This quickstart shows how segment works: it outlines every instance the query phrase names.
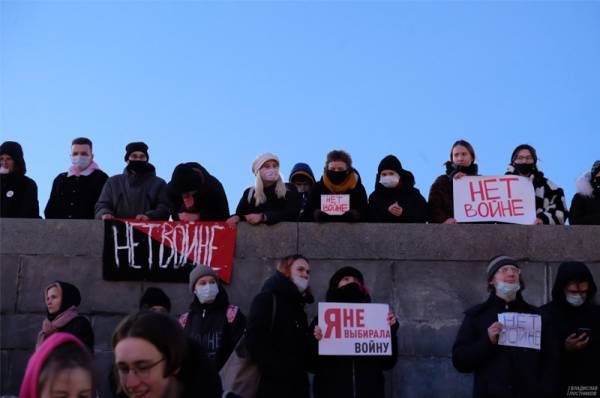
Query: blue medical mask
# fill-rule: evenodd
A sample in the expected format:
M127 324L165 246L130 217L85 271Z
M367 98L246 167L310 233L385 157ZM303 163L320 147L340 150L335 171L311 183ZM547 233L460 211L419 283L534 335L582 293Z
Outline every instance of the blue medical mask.
M500 281L495 284L496 294L507 301L511 301L515 299L517 293L520 289L520 283L509 283Z
M566 294L566 301L571 305L575 307L579 307L580 306L585 302L586 298L587 297L583 294Z
M209 303L214 301L219 291L219 289L216 283L207 283L204 285L196 288L196 293L195 291L196 296L201 304Z

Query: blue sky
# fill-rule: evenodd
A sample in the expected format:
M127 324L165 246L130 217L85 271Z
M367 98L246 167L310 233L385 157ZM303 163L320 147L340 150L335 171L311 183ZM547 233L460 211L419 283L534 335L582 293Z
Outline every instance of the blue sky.
M233 211L245 187L253 183L250 165L255 156L268 150L280 156L285 177L295 162L307 161L320 176L326 153L335 147L350 151L368 192L372 191L377 165L386 154L395 154L416 177L418 187L426 197L434 178L441 173L452 142L463 137L474 145L482 174L503 174L514 146L528 142L537 148L544 174L565 189L569 203L574 191L574 180L600 157L600 2L392 2L307 2L265 1L258 2L74 1L55 2L1 1L0 8L0 139L20 141L24 148L29 174L38 184L41 210L45 207L53 178L68 167L70 140L79 135L93 139L96 160L110 176L122 171L125 144L142 139L149 144L151 161L166 181L179 162L198 161L223 182Z

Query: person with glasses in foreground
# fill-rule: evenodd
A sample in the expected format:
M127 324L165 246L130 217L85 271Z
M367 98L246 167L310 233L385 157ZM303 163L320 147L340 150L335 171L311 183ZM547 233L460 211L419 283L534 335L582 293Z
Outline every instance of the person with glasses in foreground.
M558 351L553 344L552 332L546 320L542 317L540 349L518 347L498 344L504 326L499 321L498 315L502 313L540 314L538 309L524 300L520 293L525 289L520 267L516 259L506 256L496 256L487 265L487 283L490 294L486 301L467 310L452 349L452 359L454 367L461 373L474 373L473 397L536 398L554 397L557 389L557 377Z
M197 348L184 334L183 330L176 320L166 315L150 311L146 311L126 317L117 327L112 338L112 344L115 360L115 368L120 386L117 397L172 398L221 397L222 391L219 376L207 361L203 360Z

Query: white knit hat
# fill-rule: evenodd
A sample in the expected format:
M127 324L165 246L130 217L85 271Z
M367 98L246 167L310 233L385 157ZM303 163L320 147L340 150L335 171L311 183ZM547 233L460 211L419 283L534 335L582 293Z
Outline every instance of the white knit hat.
M279 167L280 162L278 157L271 153L267 152L258 156L252 163L252 171L256 178L255 187L249 191L248 202L251 203L253 196L255 200L255 206L259 206L267 201L266 195L264 193L264 185L261 177L260 176L260 169L267 161L272 160L276 161ZM275 191L278 198L282 198L285 197L287 189L280 173L279 178L276 183Z

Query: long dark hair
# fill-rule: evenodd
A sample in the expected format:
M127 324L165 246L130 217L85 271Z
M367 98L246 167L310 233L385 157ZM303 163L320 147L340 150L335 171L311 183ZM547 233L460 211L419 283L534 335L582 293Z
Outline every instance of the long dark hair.
M449 155L449 162L453 162L452 154L453 150L456 146L462 146L466 148L471 155L472 157L472 163L474 163L476 159L476 157L475 152L473 147L470 143L465 140L461 139L462 140L457 140L452 146Z

